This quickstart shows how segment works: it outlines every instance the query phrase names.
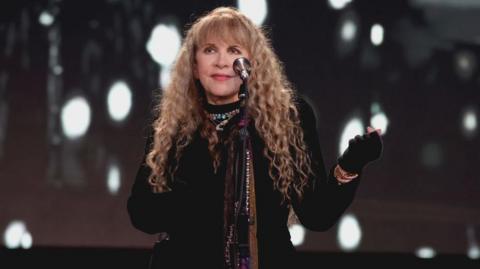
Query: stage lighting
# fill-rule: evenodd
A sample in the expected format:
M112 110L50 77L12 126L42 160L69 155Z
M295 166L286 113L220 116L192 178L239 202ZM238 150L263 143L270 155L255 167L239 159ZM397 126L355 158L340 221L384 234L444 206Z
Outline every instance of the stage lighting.
M84 135L87 131L89 127L91 119L91 111L90 106L85 98L80 96L72 98L66 102L61 111L61 123L63 132L66 137L70 139L76 139Z
M6 248L11 249L20 248L18 247L26 248L30 248L32 244L32 236L28 231L25 222L18 220L14 220L9 223L4 233L4 244Z
M147 41L146 48L150 55L156 62L162 66L167 66L171 65L174 61L179 50L181 46L181 37L176 27L172 25L160 24L155 26L151 33L149 40Z
M162 66L160 71L159 78L159 83L162 89L165 89L168 85L170 83L171 75L171 70L170 66Z
M363 125L361 120L358 118L352 118L346 125L342 133L339 144L339 153L342 154L346 150L348 146L349 140L353 138L357 135L362 135L365 133L365 129Z
M114 121L119 122L125 120L129 113L131 109L132 103L132 93L130 89L126 83L122 81L117 81L110 87L107 98L107 105L110 118Z
M471 259L479 259L480 257L480 249L478 245L474 244L468 248L468 251L467 256Z
M340 17L339 17L335 32L336 32L335 46L340 57L344 57L352 53L356 47L358 42L358 34L360 25L360 21L358 16L355 10L351 9L341 13Z
M27 230L23 235L22 234L20 246L24 249L29 249L31 248L33 243L33 239L31 235Z
M342 24L341 31L341 37L343 40L348 42L353 40L355 37L357 32L357 28L356 24L352 21L351 20L347 20Z
M49 26L53 24L54 20L54 16L49 12L48 11L44 11L40 14L39 19L39 23L45 26Z
M371 41L373 45L378 46L382 44L384 39L384 29L382 25L378 24L374 24L371 28L370 35Z
M331 8L338 10L345 8L352 0L328 0L328 4L329 4Z
M461 79L465 81L471 79L476 70L477 66L476 58L474 54L472 52L465 50L455 53L454 58L454 69L457 74Z
M479 259L480 257L480 249L478 244L477 241L475 233L475 227L472 225L467 225L467 230L466 232L468 245L467 256L471 259Z
M121 185L121 175L120 170L117 164L112 162L109 166L108 170L107 181L107 186L110 194L115 195L117 194L119 189Z
M362 233L360 225L357 219L354 214L349 213L344 215L341 219L338 226L337 237L337 241L340 247L344 251L352 251L357 249L360 244L362 236Z
M58 65L56 65L52 68L54 69L52 70L55 75L57 75L57 76L62 74L63 73L63 69L62 66Z
M381 112L381 113L376 114L371 118L370 123L371 126L376 129L381 129L381 135L385 135L388 125L388 119L385 114Z
M383 135L385 135L387 131L388 127L389 121L386 115L381 109L379 104L377 103L373 103L371 107L371 110L372 116L370 120L370 126L371 126L376 129L381 129L382 136Z
M303 244L305 237L305 229L302 225L296 224L294 224L289 227L290 237L291 235L291 241L294 246L298 246L302 244Z
M420 247L415 251L415 255L420 258L426 259L430 259L435 257L436 256L436 252L432 247L426 246L421 246L423 247Z
M463 132L465 136L470 137L471 137L476 133L477 129L477 118L476 111L472 108L467 108L463 113L462 120Z
M266 0L238 0L237 4L239 11L243 13L248 17L257 25L262 25L265 20L266 17L268 12L267 4Z

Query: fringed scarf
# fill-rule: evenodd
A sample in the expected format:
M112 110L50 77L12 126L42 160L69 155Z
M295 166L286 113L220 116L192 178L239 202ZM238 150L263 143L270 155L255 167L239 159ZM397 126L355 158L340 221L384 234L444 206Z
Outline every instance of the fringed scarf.
M240 142L239 135L241 127L246 123L239 120L239 116L234 115L228 123L224 125L220 131L219 135L223 144L225 160L226 168L225 172L224 205L224 263L226 269L258 269L258 255L257 232L255 186L253 159L250 140L247 136L246 143L246 173L244 182L242 179L243 175L242 170L242 153L243 147ZM211 114L228 113L238 108L239 102L221 106L207 105L207 111Z
M227 165L225 177L224 208L224 240L225 268L232 269L258 269L257 228L255 190L255 184L253 168L251 145L248 143L246 155L247 155L246 172L247 173L243 194L247 196L237 200L235 198L238 187L242 185L238 182L241 180L241 160L239 152L239 145L236 141L232 144L236 144L234 147L229 147L229 151L234 154L228 153ZM236 149L231 151L232 148Z

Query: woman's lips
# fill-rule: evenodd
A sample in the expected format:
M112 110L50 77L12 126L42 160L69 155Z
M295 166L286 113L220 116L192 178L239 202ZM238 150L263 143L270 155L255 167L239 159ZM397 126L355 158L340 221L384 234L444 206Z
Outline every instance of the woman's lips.
M210 76L214 79L218 81L224 81L229 79L232 78L231 76L227 75L217 74L213 74L215 75Z

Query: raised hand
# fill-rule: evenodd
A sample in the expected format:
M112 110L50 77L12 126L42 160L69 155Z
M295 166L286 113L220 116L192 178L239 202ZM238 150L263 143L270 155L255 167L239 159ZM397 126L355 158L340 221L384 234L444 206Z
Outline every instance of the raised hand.
M381 129L375 129L369 126L367 129L367 133L361 136L359 134L349 141L349 146L338 160L338 163L343 170L353 173L359 173L367 164L376 160L380 158L382 154L383 148L383 143L381 137Z

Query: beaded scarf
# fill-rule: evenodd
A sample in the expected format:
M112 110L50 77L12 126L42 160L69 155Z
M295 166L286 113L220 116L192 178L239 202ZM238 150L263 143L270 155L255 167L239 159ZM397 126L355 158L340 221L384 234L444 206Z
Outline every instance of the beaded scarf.
M253 158L250 141L248 139L246 155L247 159L245 190L246 196L244 200L242 213L244 214L239 218L234 215L240 210L238 201L235 201L236 184L241 178L240 170L241 162L238 152L239 146L238 140L240 125L245 124L240 121L238 115L240 102L230 104L217 106L213 105L207 105L207 109L211 122L216 125L221 143L224 143L224 152L226 168L225 173L224 206L224 264L226 269L258 269L258 256L257 231L255 187L253 164ZM246 244L238 244L241 242L249 242Z

